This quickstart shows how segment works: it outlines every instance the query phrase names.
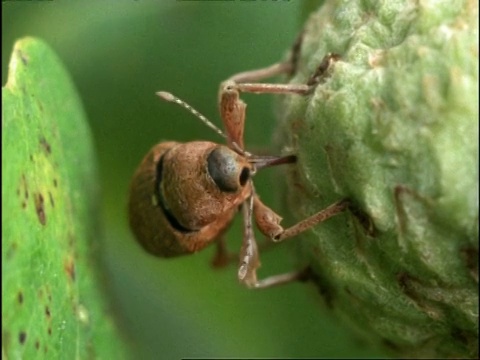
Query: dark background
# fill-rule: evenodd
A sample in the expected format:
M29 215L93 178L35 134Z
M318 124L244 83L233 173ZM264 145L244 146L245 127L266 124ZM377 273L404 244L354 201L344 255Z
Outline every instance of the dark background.
M124 328L141 358L172 358L202 356L279 357L365 357L373 354L322 307L321 299L315 289L300 283L263 291L249 291L237 283L235 265L218 272L209 268L213 250L208 249L199 254L173 260L156 259L144 253L131 236L126 221L126 206L129 181L138 163L151 146L162 140L188 141L201 139L219 141L216 135L183 109L160 101L154 94L157 90L167 90L184 99L216 123L220 124L217 109L217 91L219 82L237 72L269 65L283 58L300 30L308 12L322 1L133 1L86 1L71 3L63 1L2 2L2 85L6 82L8 60L14 41L22 36L34 36L44 39L62 59L79 91L90 123L97 152L102 191L102 221L105 226L105 240L100 239L112 301ZM245 139L248 149L271 147L275 124L272 96L245 95L248 111ZM260 276L291 270L296 264L290 243L262 255L263 265ZM283 214L281 189L277 186L280 170L272 169L256 179L257 188L264 201ZM228 235L230 249L238 251L241 237L240 224L237 220Z

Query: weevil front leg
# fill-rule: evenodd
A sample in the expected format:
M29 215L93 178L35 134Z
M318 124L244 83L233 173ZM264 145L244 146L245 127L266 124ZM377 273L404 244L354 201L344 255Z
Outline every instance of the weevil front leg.
M281 84L245 83L245 81L259 81L264 78L284 73L289 71L290 67L287 63L275 64L267 68L240 73L231 77L220 85L219 102L219 109L222 121L227 134L227 142L233 148L238 148L243 151L244 147L243 136L245 119L246 105L240 98L240 92L245 91L249 92L268 93L289 93L306 94L310 88L309 85L289 85Z
M244 232L241 250L240 249L238 276L239 281L248 287L252 288L256 287L257 282L257 276L256 272L260 265L258 250L258 247L255 238L252 223L253 206L254 200L254 195L252 194L242 206L244 225Z
M298 271L269 277L263 280L257 280L257 269L261 266L259 258L258 247L254 235L252 220L254 201L255 196L253 193L250 197L242 206L244 221L244 234L242 246L240 253L240 262L238 272L238 278L241 283L250 288L265 288L287 283L293 281L298 280L305 276L305 271Z
M238 73L227 80L221 83L219 93L219 109L221 117L227 136L227 141L230 146L237 150L243 151L244 147L243 139L245 118L246 104L240 98L239 89L236 87L238 83L249 81L260 81L261 79L288 72L291 68L290 62L278 63L266 68Z

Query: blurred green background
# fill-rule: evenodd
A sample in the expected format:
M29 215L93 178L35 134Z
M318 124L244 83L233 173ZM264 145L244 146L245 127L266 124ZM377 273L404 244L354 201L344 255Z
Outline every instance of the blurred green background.
M209 267L214 248L192 256L171 260L157 259L146 254L135 242L127 226L126 207L129 182L136 167L149 148L161 140L189 141L201 139L219 141L219 137L183 109L160 101L154 94L157 90L167 90L187 101L218 124L217 91L219 82L237 72L269 65L283 58L296 37L309 10L318 6L323 1L131 1L70 1L2 2L2 85L6 82L8 60L15 40L24 36L35 36L44 39L57 53L68 69L78 89L89 119L95 142L101 179L104 238L99 240L106 267L109 293L120 322L139 359L218 356L260 357L369 357L379 354L358 340L323 308L320 297L314 288L301 283L262 291L247 290L237 283L235 265L217 272ZM271 147L275 123L272 96L245 95L248 111L245 139L249 150ZM261 277L290 270L297 265L292 241L262 255ZM282 214L282 191L275 179L282 174L281 169L272 169L256 178L257 189L264 201ZM232 251L240 249L241 231L238 220L228 234L229 246Z

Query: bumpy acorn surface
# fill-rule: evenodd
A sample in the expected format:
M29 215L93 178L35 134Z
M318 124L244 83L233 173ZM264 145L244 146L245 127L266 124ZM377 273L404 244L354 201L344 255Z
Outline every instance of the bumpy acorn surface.
M354 206L350 211L315 227L298 241L303 257L313 268L315 282L328 308L373 342L387 348L396 356L417 357L476 357L478 353L478 24L478 1L346 1L327 1L306 23L297 65L290 83L306 83L326 53L333 52L341 56L310 97L288 96L280 104L281 123L277 139L298 156L298 164L289 171L288 182L289 209L296 219L301 219L342 198L350 198Z

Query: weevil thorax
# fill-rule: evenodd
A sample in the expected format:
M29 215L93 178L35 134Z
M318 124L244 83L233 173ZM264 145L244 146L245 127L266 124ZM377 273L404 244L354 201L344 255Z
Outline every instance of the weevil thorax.
M204 141L198 141L176 145L163 155L162 181L158 191L164 206L175 218L181 227L190 230L198 230L217 220L238 207L251 193L252 189L250 179L252 167L246 158L230 149L226 146Z

